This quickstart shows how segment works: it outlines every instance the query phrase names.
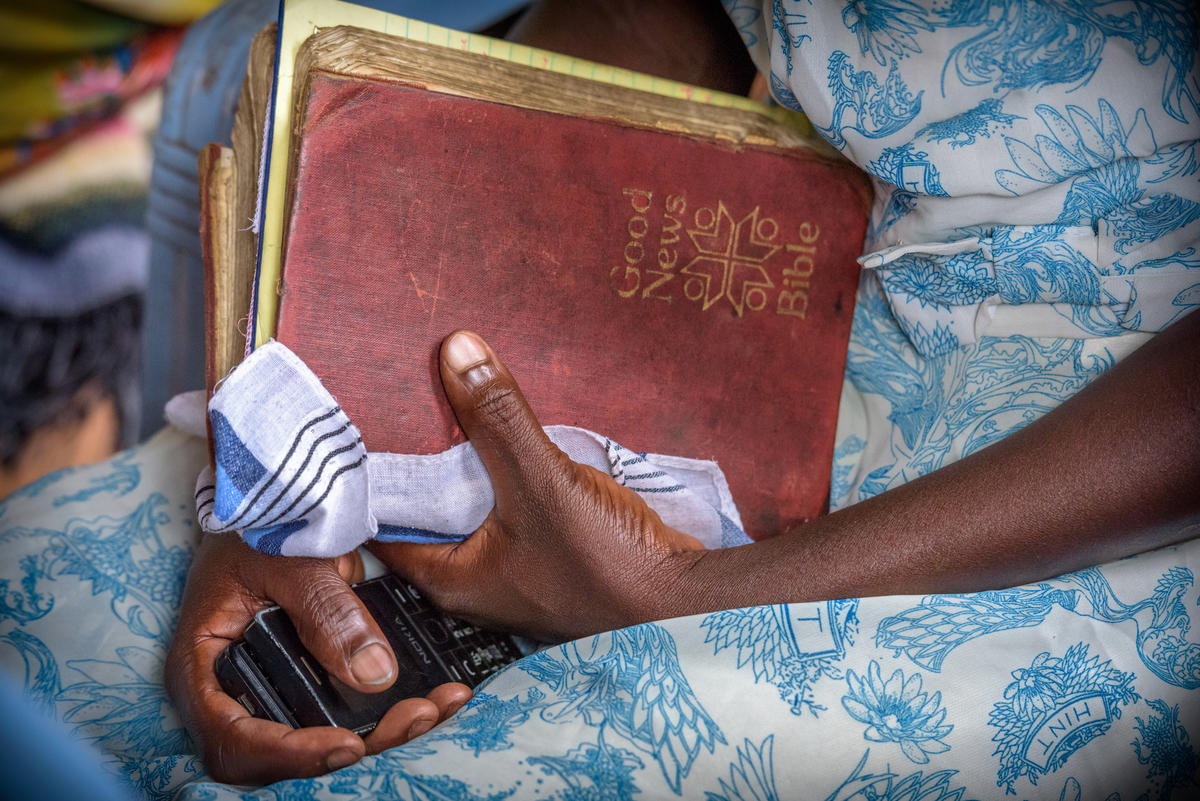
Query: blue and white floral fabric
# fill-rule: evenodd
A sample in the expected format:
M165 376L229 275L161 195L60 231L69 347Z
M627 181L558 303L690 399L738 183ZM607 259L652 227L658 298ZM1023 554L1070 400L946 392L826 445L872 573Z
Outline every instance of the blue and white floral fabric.
M1191 0L1137 0L1109 3L1031 0L850 0L846 2L724 0L779 103L805 112L821 134L872 175L876 188L839 424L833 503L838 508L880 493L996 441L1056 406L1161 329L1200 305L1200 78L1197 10Z
M1005 798L1125 801L1195 797L1199 724L1200 642L1190 630L1197 599L1198 542L1014 589L973 594L862 599L741 609L649 624L568 643L525 658L482 688L467 709L416 741L319 779L290 781L254 790L209 782L162 687L162 668L188 567L200 532L193 519L192 480L207 459L204 441L169 427L146 444L100 465L53 474L0 503L0 667L44 710L102 751L109 771L145 798L190 801L247 798L281 801L547 799L758 801L793 798L869 801L958 801Z
M0 661L46 709L106 752L110 766L148 797L302 799L782 799L929 801L1002 798L1123 801L1193 797L1197 793L1200 645L1192 631L1200 541L1026 586L973 594L846 600L742 609L639 626L556 647L522 660L486 685L468 707L421 739L325 777L251 790L208 783L162 691L161 666L195 536L192 480L205 462L203 442L169 429L143 447L99 466L50 476L0 506ZM830 2L727 3L761 65L770 65L776 98L804 109L827 137L876 176L878 190L849 356L833 489L835 506L845 506L972 453L1051 409L1200 300L1197 27L1186 2L1042 3L1025 0Z

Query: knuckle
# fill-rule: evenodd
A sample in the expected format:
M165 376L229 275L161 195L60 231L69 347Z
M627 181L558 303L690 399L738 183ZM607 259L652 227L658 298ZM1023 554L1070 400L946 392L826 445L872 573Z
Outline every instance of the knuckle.
M436 607L443 610L453 617L461 619L465 619L472 616L473 608L469 598L463 593L459 592L448 593L437 592L429 596Z
M222 757L220 746L211 748L206 748L203 753L202 758L207 773L216 781L224 783L237 783L240 777L234 775L227 769Z
M219 736L214 743L206 743L203 749L203 760L206 770L215 780L225 783L239 783L245 778L242 771L238 770L235 765L230 764L224 738Z
M495 429L508 429L521 419L521 406L519 394L514 387L492 382L476 391L474 404L476 414L481 421Z
M443 586L437 580L431 580L432 576L428 572L422 575L412 575L408 577L410 581L430 603L442 611L452 615L459 611L455 602L457 593L447 587Z
M202 758L207 771L216 781L227 784L254 784L263 783L267 778L261 765L247 764L244 754L245 750L232 743L226 743L223 739L215 745L204 749Z
M410 577L413 583L433 606L452 617L466 619L472 611L471 594L462 590L455 582L430 581L423 577L415 577Z
M167 654L163 667L163 678L164 688L170 700L185 718L190 716L192 708L196 701L197 689L203 678L204 666L196 651L199 639L176 636Z
M327 639L343 649L348 647L352 638L363 630L365 626L361 610L355 597L343 580L336 574L314 577L302 588L299 606L299 620L294 621L301 632Z

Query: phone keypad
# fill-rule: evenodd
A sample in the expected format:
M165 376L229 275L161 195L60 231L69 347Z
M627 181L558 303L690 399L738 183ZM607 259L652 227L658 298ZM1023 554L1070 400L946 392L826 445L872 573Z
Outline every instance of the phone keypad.
M522 656L509 636L484 630L469 623L449 617L432 606L418 590L405 582L396 581L392 586L392 596L414 631L419 632L430 648L437 653L451 679L473 686Z
M392 574L354 585L355 592L379 625L395 654L401 670L392 686L379 693L359 693L328 673L303 645L293 624L279 606L261 611L246 632L244 639L229 646L216 661L221 686L253 715L294 726L341 726L362 735L372 730L389 708L405 698L422 696L446 681L461 682L473 687L522 655L512 638L452 618L435 609L419 591Z

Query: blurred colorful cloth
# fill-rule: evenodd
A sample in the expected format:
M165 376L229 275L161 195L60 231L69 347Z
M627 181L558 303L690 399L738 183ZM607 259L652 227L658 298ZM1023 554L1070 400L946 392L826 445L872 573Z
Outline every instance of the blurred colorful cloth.
M125 103L160 85L167 75L184 30L178 27L160 28L147 21L75 0L43 0L37 4L7 1L0 5L0 176L43 158L100 122L114 116ZM189 21L190 15L216 4L215 0L175 4L139 2L115 2L107 4L129 12L149 14L148 20L162 20L166 8L172 11L164 16L174 21Z
M149 136L157 124L161 107L160 90L181 40L182 28L161 28L161 22L184 23L216 1L171 3L117 1L97 4L68 0L0 0L0 288L0 488L19 484L49 468L104 456L119 436L129 445L137 434L141 318L148 271L149 238L144 225L151 164ZM103 424L114 431L74 456L75 428L111 399L117 422ZM33 447L36 435L56 430L55 439Z

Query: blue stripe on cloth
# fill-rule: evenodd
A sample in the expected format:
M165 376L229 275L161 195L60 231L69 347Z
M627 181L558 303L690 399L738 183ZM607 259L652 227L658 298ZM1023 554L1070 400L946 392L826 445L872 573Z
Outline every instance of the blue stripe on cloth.
M717 513L720 519L721 527L721 547L725 548L748 544L752 541L744 531L740 528L728 517L718 511Z
M442 543L453 542L460 542L465 538L461 535L448 534L417 528L384 524L380 524L375 539L382 542Z
M253 548L268 555L281 555L282 546L290 535L308 526L308 519L299 519L267 528L257 529L245 529L242 534L244 540Z
M244 497L266 473L266 469L249 450L238 436L225 416L216 410L210 412L214 441L214 449L218 468L217 477L218 496L221 494L222 486L220 479L223 474L231 485Z
M229 520L235 513L243 501L245 496L238 491L234 483L226 473L221 463L217 462L215 470L216 488L214 495L214 512L219 520Z

